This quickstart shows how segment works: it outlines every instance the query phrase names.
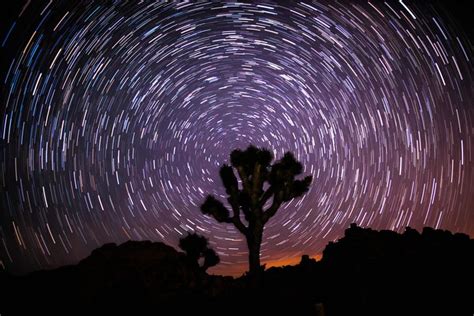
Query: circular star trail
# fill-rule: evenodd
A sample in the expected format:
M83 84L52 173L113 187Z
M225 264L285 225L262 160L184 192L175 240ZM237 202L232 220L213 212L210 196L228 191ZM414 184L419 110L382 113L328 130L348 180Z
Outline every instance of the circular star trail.
M1 60L0 165L0 264L13 271L26 271L75 262L105 242L122 242L128 239L150 239L174 245L189 230L207 236L223 261L214 271L225 273L243 272L248 255L244 239L231 225L220 224L200 212L199 207L207 194L214 194L224 200L225 194L218 177L219 166L228 161L231 150L253 144L271 149L278 160L286 150L294 153L314 179L309 193L283 206L265 228L262 256L263 262L285 261L305 253L319 254L327 242L340 237L351 222L379 229L403 230L405 226L419 228L426 226L474 233L473 98L474 94L472 48L462 30L436 7L416 5L408 1L366 2L220 3L96 2L28 1L14 10L1 31Z

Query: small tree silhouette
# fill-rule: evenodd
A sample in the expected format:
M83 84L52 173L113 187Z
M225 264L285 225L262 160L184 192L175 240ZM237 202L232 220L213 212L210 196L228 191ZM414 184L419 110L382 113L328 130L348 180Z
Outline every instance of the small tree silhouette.
M179 246L186 254L190 261L194 262L199 266L199 259L202 258L204 259L202 266L200 266L203 271L205 271L209 268L216 265L221 261L217 254L213 249L209 247L207 238L206 238L195 233L188 233L188 235L184 237L179 240Z
M282 159L271 165L270 164L273 159L271 152L262 148L257 148L251 145L244 151L237 149L230 154L231 167L225 164L220 168L220 175L227 194L227 199L232 209L233 214L218 200L209 194L201 207L202 213L213 216L218 222L232 223L246 238L249 254L249 275L259 277L262 270L260 264L260 250L264 226L270 218L274 216L282 204L302 195L308 190L313 177L308 176L301 180L295 180L296 176L302 173L302 164L296 160L290 152L285 153ZM234 173L235 168L241 180L241 187ZM243 213L247 226L242 222L241 213ZM272 203L265 209L264 208L271 199Z
M216 265L220 262L220 259L216 252L211 248L206 248L203 253L204 259L203 266L202 264L202 269L205 271L209 268Z

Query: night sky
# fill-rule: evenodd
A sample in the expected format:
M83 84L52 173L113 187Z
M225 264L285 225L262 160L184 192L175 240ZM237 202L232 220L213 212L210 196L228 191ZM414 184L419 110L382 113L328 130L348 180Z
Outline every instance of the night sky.
M145 3L118 1L21 1L2 9L0 36L0 265L13 272L23 272L76 262L106 242L122 243L128 239L162 241L174 246L189 230L207 236L223 262L212 271L233 274L246 270L247 250L244 238L232 225L220 224L200 212L199 207L207 194L226 197L218 175L219 166L228 161L231 150L253 144L271 149L277 159L290 150L304 165L304 174L314 175L310 191L303 197L285 204L266 226L261 260L270 264L288 262L302 254L318 255L327 243L340 237L352 221L364 227L402 231L407 225L418 229L428 226L474 235L474 102L472 29L462 19L464 1L451 11L438 2L386 1L354 1L223 3Z

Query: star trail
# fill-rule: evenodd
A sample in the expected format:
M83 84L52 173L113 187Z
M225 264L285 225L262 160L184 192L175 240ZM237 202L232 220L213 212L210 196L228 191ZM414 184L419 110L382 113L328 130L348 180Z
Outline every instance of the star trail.
M0 187L0 265L11 271L22 272L76 262L104 243L147 239L175 245L188 230L207 236L223 262L213 270L218 273L234 273L246 270L247 250L243 236L231 225L220 224L200 212L199 207L207 194L226 197L218 175L219 166L228 161L231 150L252 144L269 148L277 159L290 150L304 165L304 174L314 175L309 193L283 206L265 228L262 262L283 262L304 254L317 255L329 241L339 238L352 221L367 227L403 231L407 225L418 229L427 226L474 234L474 167L473 162L474 128L472 46L464 32L435 6L409 1L366 2L303 1L274 3L208 2L177 3L109 1L51 1L22 2L1 30Z

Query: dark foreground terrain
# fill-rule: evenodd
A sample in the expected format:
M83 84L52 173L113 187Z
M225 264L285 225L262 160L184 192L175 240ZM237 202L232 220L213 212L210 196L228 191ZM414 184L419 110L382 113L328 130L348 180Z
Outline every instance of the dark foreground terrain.
M322 260L317 262L304 255L299 265L268 269L265 273L263 286L259 290L249 286L245 277L237 278L207 275L194 263L189 261L184 254L162 243L130 241L121 245L107 244L93 251L91 255L74 266L67 266L53 270L36 272L23 276L12 276L4 272L0 272L0 315L47 315L96 314L111 315L118 314L141 315L253 315L257 312L266 315L474 315L474 242L467 235L426 228L421 233L409 228L402 234L389 231L376 231L351 225L342 239L328 245L324 251Z

